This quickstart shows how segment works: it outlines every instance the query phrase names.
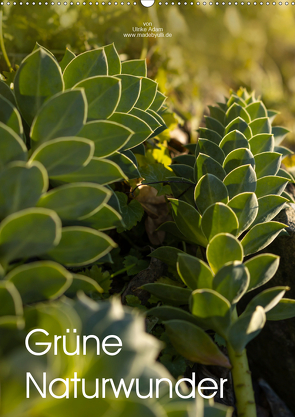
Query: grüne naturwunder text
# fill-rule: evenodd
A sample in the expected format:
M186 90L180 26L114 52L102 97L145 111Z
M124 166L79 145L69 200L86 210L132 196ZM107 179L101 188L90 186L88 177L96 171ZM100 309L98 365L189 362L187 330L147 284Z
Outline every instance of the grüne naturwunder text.
M95 386L91 393L87 392L87 381L83 378L79 378L77 372L70 378L57 378L47 381L47 373L43 371L42 382L40 384L40 378L35 379L31 372L26 372L26 398L30 398L32 390L36 390L42 398L46 398L50 396L57 399L67 398L77 398L82 395L85 399L106 398L111 393L117 398L122 394L128 399L132 391L139 399L156 398L160 398L160 385L167 384L169 391L169 397L173 398L173 390L178 397L186 399L196 397L196 379L194 371L191 378L185 378L179 379L176 383L167 378L155 379L150 378L149 383L149 390L143 394L140 390L140 378L133 378L126 383L122 377L116 384L112 378L96 378L93 385ZM32 342L31 338L40 335L50 336L46 330L40 328L34 329L28 333L25 339L25 346L28 352L35 356L40 356L45 355L50 352L55 356L63 352L66 356L83 355L87 355L87 346L90 340L95 344L97 355L105 354L109 356L116 356L122 351L123 347L122 340L116 335L108 335L101 340L95 335L83 335L82 337L76 333L76 329L73 330L75 341L74 346L76 350L68 351L67 341L68 335L53 335L53 342ZM205 399L213 398L219 390L219 397L223 399L224 389L224 385L227 381L227 379L220 378L219 385L215 379L209 378L204 378L197 385L198 393ZM185 383L192 388L184 393L181 387ZM70 328L65 331L70 334ZM61 383L65 389L60 389ZM41 345L41 349L35 347Z

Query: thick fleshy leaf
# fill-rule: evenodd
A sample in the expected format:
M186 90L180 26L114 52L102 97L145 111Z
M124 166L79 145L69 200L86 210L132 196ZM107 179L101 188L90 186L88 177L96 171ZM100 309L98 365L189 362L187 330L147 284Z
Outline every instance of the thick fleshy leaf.
M126 179L125 175L118 165L111 161L99 158L93 157L89 163L84 167L77 171L67 174L56 176L51 177L57 184L76 182L92 182L103 185L109 184L122 179Z
M150 284L145 284L140 287L149 292L161 300L163 300L166 304L171 305L179 306L180 305L187 305L189 301L189 298L192 292L191 289L181 287L168 284L158 283L148 283Z
M283 140L287 134L287 133L291 132L289 130L283 127L277 126L273 126L271 132L274 137L275 145L280 145L280 144Z
M252 136L264 133L268 134L272 132L271 124L269 118L267 117L264 117L253 120L249 125L250 129L251 127L252 132Z
M251 193L247 192L248 193L243 193L239 194L234 197L228 202L228 206L233 210L236 215L238 219L239 225L239 235L250 227L250 226L254 221L257 215L258 211L258 200L255 193Z
M60 92L63 91L63 82L61 70L55 59L42 48L38 48L26 57L22 62L16 74L14 82L14 90L17 103L24 118L30 126L35 116L42 105L47 99Z
M119 103L116 111L119 112L127 113L133 108L139 97L140 92L141 88L141 78L131 75L122 74L117 76L121 81L121 94Z
M0 228L0 260L2 265L7 264L12 260L28 258L47 253L53 246L57 245L61 237L61 221L55 212L51 210L38 208L29 208L18 212L7 217L2 222Z
M248 304L243 314L244 315L250 314L255 311L256 307L259 306L263 307L265 313L266 313L276 306L283 297L286 291L291 288L284 286L279 286L277 287L270 288L263 291L254 297Z
M213 273L206 263L199 259L190 255L186 254L179 254L177 259L177 269L178 273L182 280L187 286L193 290L197 289L208 288L212 288Z
M181 233L187 237L187 240L196 244L206 247L207 241L202 231L201 226L201 216L196 209L189 204L183 201L175 199L169 199L171 204L173 217L176 224Z
M200 135L200 138L208 139L218 145L219 145L222 139L222 136L215 131L210 129L204 128L199 128L198 131Z
M176 225L176 223L172 221L167 221L159 226L157 230L158 231L163 231L170 234L178 239L182 241L186 241L186 236L182 234Z
M210 289L196 289L192 294L190 300L190 309L192 313L198 320L201 324L215 331L223 337L226 335L231 320L230 315L230 304L228 300L221 295L215 291Z
M256 175L254 170L251 165L245 165L237 168L232 171L225 177L223 182L227 188L230 199L239 194L246 192L255 192L256 188Z
M253 290L263 285L269 281L273 277L277 270L279 266L279 257L275 255L271 254L260 254L252 258L244 263L248 270L250 274L250 282L249 286L248 291Z
M65 68L76 56L72 51L67 48L66 49L65 53L62 59L59 63L60 66L62 71L64 71Z
M107 204L102 206L99 210L89 217L82 219L82 224L93 228L97 230L103 231L121 227L122 225L122 216L112 207Z
M103 233L89 228L77 226L70 226L62 229L62 234L61 239L57 246L51 250L47 252L47 256L55 261L67 266L81 266L91 264L111 251L111 249L117 246L110 237Z
M99 75L107 75L107 62L106 55L103 49L104 48L100 48L82 53L73 59L65 68L63 76L65 84L65 88L67 89L71 88L79 82L88 78L93 77Z
M282 158L281 154L274 152L262 152L264 153L257 154L255 157L255 170L257 178L258 179L262 177L269 176L275 176L277 173L280 167Z
M294 152L291 150L283 146L275 146L274 149L274 151L281 154L283 159L284 158L287 156L294 155Z
M136 116L147 123L150 127L153 132L157 130L161 125L157 119L153 115L146 111L144 111L136 107L135 107L128 113Z
M116 77L106 76L97 76L81 81L73 87L79 89L84 89L88 105L87 117L87 121L98 120L102 120L106 119L115 112L117 107L120 100L121 92L121 83L120 79Z
M220 107L216 106L208 106L208 107L210 111L210 116L215 119L218 120L223 126L225 123L225 113Z
M239 117L249 124L251 120L249 115L245 108L236 103L233 103L227 111L225 117L225 125L227 125L231 122L238 117Z
M265 106L263 102L259 101L256 101L256 102L249 104L245 109L251 118L251 120L256 120L254 119L268 117L267 111Z
M272 221L268 222L262 223L256 225L252 228L250 230L244 237L241 242L243 246L245 256L246 256L259 251L263 249L271 243L286 226L285 224L277 222Z
M195 153L196 157L201 153L210 156L215 160L221 165L222 165L225 157L224 153L220 147L213 142L207 139L199 139L196 147L196 151Z
M207 258L210 266L215 274L225 263L230 262L237 261L242 262L244 254L242 246L238 239L231 235L227 233L224 233L217 235L212 239L207 247Z
M249 150L249 143L246 137L240 132L236 130L234 130L223 137L219 145L225 155L229 154L232 151L239 148L248 148Z
M50 209L55 211L61 219L63 221L82 220L91 216L97 212L102 205L106 204L109 199L111 194L109 190L99 185L91 183L74 183L55 188L44 194L42 196L38 202L37 206Z
M178 155L172 159L174 163L175 162L180 164L184 164L187 165L191 167L194 167L195 165L196 159L194 155L184 154L182 155Z
M193 168L187 165L181 164L172 164L174 165L169 165L169 166L178 177L187 179L191 181L194 181L194 172Z
M253 155L256 155L263 152L273 152L274 150L274 138L272 134L259 134L254 136L249 140L249 142L250 148Z
M170 320L163 323L165 324L166 332L172 344L177 351L186 358L193 362L200 363L206 365L216 365L231 368L231 365L227 357L222 353L209 335L201 328L191 323L181 320Z
M18 291L12 283L7 281L0 281L0 325L6 324L3 321L3 316L17 316L21 316L23 313L22 301Z
M103 293L103 290L95 280L86 276L78 274L73 274L72 276L72 280L71 284L67 290L66 289L65 295L68 297L74 297L77 293L78 291L82 291L87 294L90 293Z
M133 131L125 126L118 123L107 120L102 120L98 121L94 121L86 123L77 135L82 138L86 138L92 140L95 145L94 156L99 157L103 157L108 156L112 154L117 151L124 146L133 135Z
M2 96L0 94L0 122L4 123L6 126L11 128L17 135L22 136L23 134L23 128L20 114L15 106L11 104L11 102Z
M249 285L250 279L250 274L247 269L242 263L236 261L225 265L220 269L218 271L214 277L212 285L213 289L222 295L232 304L236 304L246 292Z
M260 198L267 195L280 195L284 190L289 181L289 180L284 177L274 176L267 176L257 180L256 195L259 199Z
M211 130L215 131L222 137L224 134L224 128L223 124L222 124L217 120L216 119L209 116L205 116L205 119L206 127Z
M107 59L108 75L113 75L120 74L121 72L121 63L120 58L113 42L112 44L104 46L104 51Z
M16 106L16 103L14 94L11 89L4 81L0 80L0 95L10 102L13 106Z
M53 177L68 174L78 170L87 165L90 161L94 152L94 145L91 140L73 137L67 138L59 138L46 142L37 148L35 152L31 155L30 163L38 161L46 168L49 177Z
M225 135L229 134L227 133L238 131L242 134L248 139L250 139L252 136L252 132L250 127L242 118L238 117L237 118L231 121L225 128Z
M49 261L42 261L40 262L35 262L25 265L20 266L14 269L7 275L5 279L14 284L21 296L23 304L38 302L56 298L63 294L67 288L71 285L72 279L71 273L57 263Z
M116 122L132 130L134 134L124 146L122 150L130 149L140 144L146 140L150 135L152 131L148 124L139 118L133 115L122 113L114 113L109 120Z
M154 81L148 78L142 77L141 80L141 88L140 92L139 97L135 104L136 107L143 110L147 110L150 107L154 100L156 95L158 84Z
M59 137L76 135L81 129L86 120L87 112L87 103L84 91L80 89L76 89L63 92L51 97L41 108L33 122L30 134L31 138L39 144Z
M146 77L147 75L147 69L146 60L140 59L136 59L134 60L130 60L122 62L122 74L129 74L140 77Z
M176 267L177 258L179 254L183 254L185 253L181 250L173 247L167 246L161 246L155 250L149 255L148 256L157 258L158 259L170 266L175 267Z
M48 187L48 178L47 173L43 166L39 162L28 165L23 162L14 162L6 166L6 167L0 174L0 218L3 219L8 215L16 212L20 210L35 206L42 193L46 191Z
M155 307L148 310L147 309L146 315L148 316L152 315L158 318L163 321L172 320L181 320L198 325L198 321L196 319L191 313L184 310L178 307L168 306L158 306L160 307Z
M1 122L0 123L0 170L8 163L14 161L25 161L27 158L27 149L24 143L20 137L10 128Z
M228 340L235 352L240 353L244 350L247 344L260 333L266 321L266 318L264 310L262 307L258 306L254 312L250 314L240 316L237 321L234 322L230 328L228 336Z
M227 189L223 182L213 175L207 174L201 178L197 184L195 189L194 196L198 210L202 213L211 205L217 202L227 203L229 199Z
M246 102L240 97L236 94L233 93L228 100L226 104L226 105L228 108L234 103L236 103L243 107L246 107Z
M201 153L198 154L194 168L194 176L195 182L198 182L203 175L210 174L214 175L222 181L224 178L226 174L224 170L220 164L215 160L209 156Z
M279 301L279 302L271 311L267 312L266 316L267 320L283 320L287 319L292 318L295 316L295 299L290 299L284 298Z
M281 196L273 195L269 195L259 198L258 201L259 207L257 216L253 224L253 226L256 224L271 221L286 205L287 201L288 203L288 199Z
M239 225L237 217L232 209L228 206L223 203L215 203L206 209L206 210L203 214L201 221L201 226L203 233L206 237L209 242L216 235L222 233L230 233L236 235L239 229Z
M140 178L141 176L136 165L134 163L128 156L128 154L124 154L119 152L117 152L112 154L112 155L108 157L108 160L110 160L117 164L124 173L128 179L133 179ZM132 152L130 151L124 151L127 152Z
M157 112L160 110L164 103L166 99L166 96L162 93L159 91L157 91L156 95L153 102L149 108L149 109L154 111Z
M223 166L224 169L227 174L231 171L243 165L251 165L254 170L255 166L255 162L253 154L246 148L240 148L230 152L227 156L224 161Z

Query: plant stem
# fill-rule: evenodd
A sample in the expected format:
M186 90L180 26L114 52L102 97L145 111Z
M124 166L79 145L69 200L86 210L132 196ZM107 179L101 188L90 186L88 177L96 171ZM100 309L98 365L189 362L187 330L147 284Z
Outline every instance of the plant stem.
M236 399L236 405L237 409L238 417L257 417L255 400L253 388L252 384L251 373L249 369L248 361L246 352L245 348L241 353L235 351L229 343L227 343L227 348L229 357L232 367L232 374L233 380ZM233 316L238 317L236 310L233 312Z
M10 62L5 48L3 35L2 24L3 13L4 12L0 11L0 48L2 51L4 59L8 67L10 72L14 71L13 70L13 69Z

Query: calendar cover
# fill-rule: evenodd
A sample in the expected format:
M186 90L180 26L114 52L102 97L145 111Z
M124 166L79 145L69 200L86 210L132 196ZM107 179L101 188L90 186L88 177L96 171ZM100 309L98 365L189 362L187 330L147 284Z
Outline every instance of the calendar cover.
M4 0L0 4L0 415L4 417L223 417L292 417L295 412L295 286L294 277L295 223L294 152L295 98L295 3L290 1L191 1L187 0L23 1Z

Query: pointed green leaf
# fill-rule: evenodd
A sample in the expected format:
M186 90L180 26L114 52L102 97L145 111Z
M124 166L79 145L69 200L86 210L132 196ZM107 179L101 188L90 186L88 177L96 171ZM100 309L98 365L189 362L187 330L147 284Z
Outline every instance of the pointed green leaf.
M220 107L216 106L208 106L208 107L210 111L210 116L215 119L218 120L223 126L225 123L225 113Z
M5 125L1 122L0 123L0 170L8 163L16 160L21 161L25 161L27 158L27 149L24 143L20 137L10 128Z
M263 327L266 321L266 318L264 310L262 307L258 306L254 312L250 314L240 316L237 321L234 322L230 328L228 336L228 339L235 352L242 353L248 343L259 334Z
M179 230L187 237L188 241L192 242L199 245L206 247L207 241L202 231L201 226L201 216L196 209L189 204L183 201L175 199L169 199L171 204L173 217Z
M66 175L76 171L87 165L90 161L94 152L94 145L91 140L73 137L67 138L58 138L44 143L38 147L31 157L30 162L37 161L43 164L50 178L61 175Z
M189 301L190 296L192 292L190 289L181 287L168 284L158 283L151 283L147 284L143 284L140 288L145 290L149 292L155 296L169 305L173 305L178 306L183 305L187 305Z
M150 127L152 131L156 131L161 125L155 117L151 114L136 107L132 107L134 108L129 113L135 116L136 116L147 123Z
M154 81L148 78L142 77L141 80L141 88L140 92L139 97L135 104L136 107L143 110L147 110L151 105L153 102L155 98L158 86L158 84Z
M94 156L99 157L105 157L110 155L117 151L125 145L133 135L133 131L125 126L118 123L107 120L94 121L86 123L77 135L82 138L87 138L94 142L95 148L94 152Z
M103 204L107 203L111 195L110 191L103 187L92 183L74 183L55 188L44 194L42 196L39 200L37 206L50 209L55 211L61 219L63 221L78 220L82 220L91 216L96 213Z
M231 151L224 160L223 167L224 169L227 174L231 171L243 165L251 165L254 170L255 166L255 162L253 154L246 148L242 148Z
M16 212L20 210L35 206L42 193L46 191L48 187L48 176L46 171L42 165L37 162L30 165L28 165L23 162L14 162L6 166L6 167L0 174L0 218L3 219L8 215Z
M121 72L121 63L120 58L116 49L114 43L111 44L103 47L107 59L108 75L113 75L120 74Z
M0 258L2 265L7 264L12 260L28 258L47 253L48 251L60 241L61 235L61 221L55 212L51 210L38 208L31 208L22 210L7 217L2 222L0 228Z
M241 193L248 192L255 192L256 188L256 175L254 170L251 165L245 165L237 168L233 170L225 177L223 181L227 188L230 199L237 195Z
M86 218L82 219L81 224L91 227L97 230L103 231L121 227L124 226L122 222L122 216L112 207L106 204L99 208L97 212L90 216Z
M249 142L250 148L253 155L256 155L263 152L273 152L274 150L274 138L272 134L259 134L254 136L249 140Z
M234 103L236 103L243 107L246 107L246 103L242 98L235 94L231 94L231 95L226 104L228 108Z
M174 163L175 162L181 164L187 165L191 167L194 167L195 165L196 159L194 155L186 154L182 154L184 155L178 155L172 159Z
M213 273L206 263L199 259L195 257L191 256L187 254L182 253L178 255L177 268L178 273L184 283L192 290L206 288L212 288Z
M250 139L252 136L252 131L250 127L241 117L237 117L237 118L231 121L225 128L225 135L226 135L231 132L239 131L242 134L248 139ZM247 146L242 146L245 147Z
M245 256L246 256L259 251L263 249L271 243L286 226L285 224L277 222L271 221L269 222L261 223L254 226L244 237L241 242L243 246Z
M250 279L250 275L247 269L244 265L236 261L225 265L220 269L218 271L213 279L212 288L220 294L224 296L231 304L236 304L246 292L249 285Z
M269 196L265 196L258 199L259 207L258 213L256 218L255 221L252 226L253 226L259 223L262 223L270 221L285 207L286 207L286 204L289 200L281 196L271 195L267 195Z
M66 266L81 266L91 264L111 251L111 249L117 246L110 237L103 233L89 228L77 226L63 227L61 239L57 246L47 252L47 257Z
M224 126L217 120L209 116L205 116L205 118L206 128L217 132L222 138L224 134Z
M69 183L76 182L93 182L97 184L104 185L119 181L127 178L123 172L118 165L111 161L99 158L93 157L87 165L80 169L76 171L66 174L55 176L51 176L51 179L57 184Z
M99 75L107 75L107 62L106 55L102 47L99 49L93 50L82 53L73 59L66 67L63 74L64 81L65 85L65 89L71 88L79 82L88 78L93 77Z
M132 75L126 75L122 74L117 76L121 81L121 94L119 103L116 111L119 112L127 113L133 108L139 97L140 92L141 88L141 79Z
M196 161L194 168L194 176L195 182L199 182L198 181L203 175L207 174L211 174L218 178L222 181L224 178L226 174L224 170L220 164L212 158L210 156L200 153L197 158Z
M289 180L283 177L275 176L267 176L257 180L256 195L259 198L268 195L272 194L275 195L280 195L284 190L289 181Z
M251 119L252 120L256 120L254 119L268 117L268 114L266 109L264 103L260 101L256 101L256 102L249 104L245 109L249 115Z
M276 306L283 297L286 291L291 288L284 286L279 286L277 287L270 288L263 291L254 297L248 304L243 314L244 315L250 314L255 310L257 306L263 307L265 313L266 313Z
M249 143L245 136L240 132L236 130L234 130L224 136L219 145L220 147L223 151L225 155L229 154L232 151L239 148L248 148L249 150Z
M228 300L221 295L215 291L210 289L196 289L192 294L190 300L190 309L192 313L198 320L202 324L215 331L223 337L226 335L231 320L230 315L230 304Z
M23 128L20 114L15 106L11 104L11 102L2 96L0 94L0 122L4 123L7 127L11 128L16 134L22 137L23 133Z
M85 93L81 90L71 90L60 93L49 99L41 108L33 122L31 129L30 135L32 139L40 144L55 138L66 136L75 136L82 128L87 116L87 103Z
M181 164L174 164L168 166L173 169L174 174L181 178L187 179L191 181L194 181L194 172L193 168L187 165Z
M249 270L250 276L250 282L249 286L248 291L255 289L263 285L267 282L273 277L277 270L279 265L279 257L275 255L271 254L261 254L252 258L244 263L245 267Z
M209 174L205 174L199 181L196 186L194 194L195 199L198 210L202 213L211 205L217 202L227 203L229 199L228 197L228 193L227 189L223 183L223 182L213 175Z
M98 120L102 120L106 119L110 116L116 111L121 95L121 83L120 79L116 77L106 76L97 76L84 80L78 83L73 87L76 89L84 89L88 105L87 121Z
M170 234L178 239L182 241L186 241L187 237L182 234L176 225L176 223L172 221L167 221L159 226L157 230L158 231L163 231Z
M26 57L22 62L16 74L14 82L14 89L17 103L22 115L28 124L31 125L32 121L44 102L49 98L63 90L63 82L61 70L55 59L42 48L38 48Z
M138 59L134 59L136 60L131 60L122 62L122 74L129 74L134 75L140 77L147 77L147 69L146 60Z
M1 318L0 325L3 324L2 318L6 316L16 316L14 315L20 316L23 314L23 310L22 301L18 291L15 287L11 282L4 281L0 281L0 316Z
M277 173L280 167L282 158L281 154L280 154L276 152L262 152L264 153L257 154L255 157L255 170L257 178L258 179L262 177L269 176L275 176Z
M228 206L233 210L236 215L238 219L239 225L239 235L249 228L254 221L257 215L258 211L258 201L255 193L251 193L247 192L248 193L241 193L234 197L228 202Z
M277 126L273 126L271 132L273 134L275 142L275 145L279 145L283 140L285 137L290 131L287 129L283 127Z
M199 327L191 323L181 320L170 320L163 323L165 324L166 332L172 344L179 353L191 361L207 365L216 365L230 368L231 366L227 357L221 352L208 334Z
M232 209L228 206L223 203L218 202L214 204L207 208L203 214L201 221L201 226L203 233L206 237L209 242L216 235L222 233L230 233L236 235L238 231L239 225L237 217Z
M159 91L157 91L156 95L153 102L149 108L149 109L154 111L157 112L160 110L164 103L166 99L166 96L162 93Z
M200 135L200 138L208 139L218 145L221 141L222 140L222 136L213 130L205 128L199 128L198 131Z
M134 132L133 136L129 140L121 150L125 150L130 149L140 144L146 140L150 135L152 131L148 124L139 118L135 116L129 114L121 113L115 113L108 119L118 123L128 128Z
M282 298L279 302L271 311L267 312L266 316L267 320L283 320L287 319L292 318L295 316L295 300L292 299Z
M64 71L65 67L77 56L74 53L67 48L66 49L65 53L60 63L59 64L61 68L62 71Z
M207 247L207 259L210 266L215 274L225 263L229 262L238 261L242 262L244 255L244 253L242 245L237 238L228 233L222 233L217 235L212 239Z
M245 108L236 103L233 103L229 109L227 111L225 117L225 125L227 125L238 117L239 117L249 124L251 120L249 115Z
M77 274L73 274L72 277L72 282L68 289L66 290L65 295L70 298L75 297L78 291L82 291L87 294L90 293L103 293L104 291L103 290L97 282L93 279L89 277L83 275Z
M179 254L183 254L185 253L181 250L173 247L167 246L161 246L155 250L149 255L148 256L157 258L158 259L170 266L174 267L176 266L177 258Z
M6 280L14 284L21 296L23 304L38 302L56 298L62 295L71 284L72 280L72 275L67 270L57 263L49 261L42 261L40 262L35 262L25 265L20 266L14 269L6 276Z
M4 81L0 80L0 95L10 102L13 106L16 106L16 103L14 95L11 89Z
M210 156L220 164L222 165L225 157L224 153L220 147L213 142L209 140L200 138L198 141L196 148L196 152L195 153L196 157L201 153Z
M267 117L264 117L253 120L249 125L250 129L251 127L252 132L252 136L264 133L268 134L272 132L271 124L269 118Z
M129 180L130 179L134 179L142 177L137 168L137 167L132 160L122 153L117 152L112 154L112 155L108 157L108 160L110 160L117 164ZM127 151L125 152L129 152L131 151Z
M182 320L190 323L197 324L198 324L198 322L192 314L178 307L168 306L158 306L160 307L155 307L148 310L147 309L146 315L148 316L152 315L158 318L162 321L173 320Z

